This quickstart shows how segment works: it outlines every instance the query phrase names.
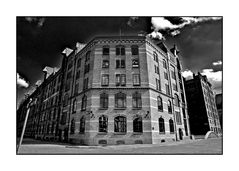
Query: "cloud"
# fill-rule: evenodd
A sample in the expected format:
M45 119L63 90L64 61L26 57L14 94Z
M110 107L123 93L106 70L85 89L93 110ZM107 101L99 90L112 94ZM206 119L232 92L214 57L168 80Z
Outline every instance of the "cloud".
M180 34L180 29L184 28L186 25L190 25L199 23L214 20L219 20L223 18L219 17L178 17L178 21L180 21L180 23L174 24L164 17L153 17L151 18L152 28L155 30L153 31L160 32L162 35L162 31L167 31L171 36L175 36L179 34ZM166 17L169 18L171 17Z
M17 85L20 87L28 88L29 87L29 83L17 73Z
M182 72L182 76L187 79L192 79L193 77L193 72L190 70L186 70Z
M30 23L36 23L38 27L42 27L45 21L45 18L43 17L25 17L26 20Z
M214 72L213 69L203 69L202 73L200 74L205 75L206 75L209 81L210 80L215 81L220 81L218 82L222 81L222 71L220 71Z
M220 61L214 62L213 63L214 66L221 65L222 65L222 61L218 60Z
M151 33L147 35L152 38L161 40L165 40L165 38L162 33L155 31L154 31Z

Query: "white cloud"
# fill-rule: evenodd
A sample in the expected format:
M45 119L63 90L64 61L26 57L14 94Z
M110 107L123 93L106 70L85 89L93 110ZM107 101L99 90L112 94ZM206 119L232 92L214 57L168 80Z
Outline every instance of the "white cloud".
M29 23L36 22L38 27L42 27L45 21L45 18L43 17L25 17L25 18Z
M155 29L156 30L160 30L171 29L175 29L179 27L176 25L174 25L168 20L163 17L153 17L152 16L151 21Z
M218 62L213 62L214 67L215 66L220 65L222 65L222 61L216 61Z
M180 32L179 30L175 30L172 32L171 33L172 36L175 36L181 33Z
M155 31L154 31L150 34L148 34L148 36L156 39L165 40L165 38L162 34L162 33Z
M208 80L217 81L222 81L222 71L213 72L213 69L204 69L201 74L204 75L206 75L208 79Z
M29 85L29 83L26 83L28 82L17 73L17 85L21 87L27 88Z
M192 79L193 77L193 72L190 70L186 70L182 72L182 76L187 79Z

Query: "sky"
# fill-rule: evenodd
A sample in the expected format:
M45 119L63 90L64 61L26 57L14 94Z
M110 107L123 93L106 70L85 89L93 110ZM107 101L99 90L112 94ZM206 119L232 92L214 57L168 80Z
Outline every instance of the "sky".
M175 44L180 52L179 56L183 69L183 76L190 80L193 73L199 72L203 75L206 75L211 83L214 91L217 94L222 92L222 17L17 17L16 21L17 27L17 71L16 75L17 79L17 103L19 103L26 93L31 93L34 89L35 84L41 82L38 80L43 80L43 68L47 66L60 68L62 58L61 53L65 47L73 48L77 42L86 43L96 36L109 35L136 35L139 33L145 33L153 39L157 39L164 42L170 49Z

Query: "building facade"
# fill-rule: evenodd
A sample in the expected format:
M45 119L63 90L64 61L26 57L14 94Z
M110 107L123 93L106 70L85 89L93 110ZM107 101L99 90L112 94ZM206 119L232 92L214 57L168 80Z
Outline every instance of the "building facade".
M46 85L42 86L41 91L41 105L46 107L49 101L56 96L58 100L57 106L52 106L33 116L33 119L28 122L28 124L38 117L49 117L52 119L38 119L39 124L32 126L35 138L42 137L52 137L74 143L90 145L109 144L156 144L167 141L173 141L187 139L190 137L189 123L188 118L183 79L181 75L181 68L176 47L169 49L161 42L155 43L150 38L143 36L118 36L114 37L97 37L92 40L86 45L77 43L76 47L73 49L66 48L63 52L62 68L58 73L52 75L52 79L46 79L50 87L55 84L51 82L57 78L57 74L61 76L59 90L43 99L45 92L50 88ZM59 114L53 119L55 107Z
M216 105L219 117L220 125L221 125L221 129L223 129L223 124L222 120L223 116L222 117L223 113L222 104L223 106L222 102L223 104L222 100L223 102L222 98L223 100L222 94L217 94L215 97L216 101Z
M199 72L198 75L193 74L193 79L188 80L184 82L185 84L185 88L186 96L188 104L188 110L190 126L191 134L196 135L205 135L208 131L212 131L219 135L222 133L217 110L216 106L215 97L213 93L211 85L207 79L207 77L202 75Z

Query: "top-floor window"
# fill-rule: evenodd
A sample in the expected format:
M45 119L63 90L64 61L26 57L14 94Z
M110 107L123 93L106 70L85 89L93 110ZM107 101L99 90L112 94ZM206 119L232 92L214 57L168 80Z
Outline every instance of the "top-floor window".
M68 70L72 68L73 62L71 60L68 65Z
M137 45L132 45L131 47L131 51L132 55L138 55L139 54L139 50Z
M103 46L103 55L109 55L109 46Z
M81 65L81 58L79 58L77 62L77 67L78 69Z
M86 54L85 62L89 61L90 59L91 50L90 52L89 50Z
M166 60L163 59L163 66L166 70L167 69L167 65Z
M179 98L177 94L174 95L175 106L179 107L180 106L180 102Z
M117 45L119 46L116 46L116 55L125 55L125 47L121 45Z
M158 54L155 52L153 53L154 61L158 62Z

